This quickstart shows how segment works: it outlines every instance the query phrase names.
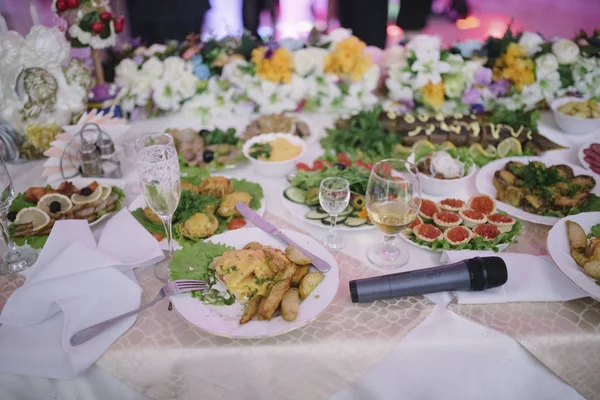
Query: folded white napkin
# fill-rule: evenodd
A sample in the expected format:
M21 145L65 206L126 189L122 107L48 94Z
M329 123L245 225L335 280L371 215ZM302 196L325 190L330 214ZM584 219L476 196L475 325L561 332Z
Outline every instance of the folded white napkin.
M135 268L152 265L165 257L156 240L126 211L122 210L108 221L97 245L86 221L57 221L44 248L24 284L10 296L0 316L0 372L63 379L70 379L89 367L135 322L135 316L126 319L86 343L76 347L70 345L70 337L81 329L139 307L141 296L141 289L137 284L131 270Z
M589 296L576 286L556 267L548 256L537 256L525 254L509 253L494 253L490 251L444 251L440 260L444 263L450 263L474 257L499 256L505 261L508 273L508 281L502 286L483 291L471 292L458 291L453 293L459 304L480 304L537 301L565 301Z

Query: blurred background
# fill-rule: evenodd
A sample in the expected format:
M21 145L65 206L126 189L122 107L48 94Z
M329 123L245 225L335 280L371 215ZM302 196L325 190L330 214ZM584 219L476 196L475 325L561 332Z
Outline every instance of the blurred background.
M183 39L183 31L192 29L205 35L220 36L240 33L244 26L264 38L305 37L314 25L321 30L342 26L352 28L358 36L369 44L381 47L392 44L417 32L440 35L447 45L457 40L480 39L489 36L501 36L513 19L513 29L535 31L547 37L558 36L571 37L578 29L593 30L600 20L600 0L337 0L109 0L115 13L126 15L126 35L121 35L120 40L125 41L132 36L140 36L147 42L158 42L170 39ZM3 17L7 28L26 34L36 19L44 25L53 25L52 0L0 0L0 13ZM156 26L167 27L157 31Z

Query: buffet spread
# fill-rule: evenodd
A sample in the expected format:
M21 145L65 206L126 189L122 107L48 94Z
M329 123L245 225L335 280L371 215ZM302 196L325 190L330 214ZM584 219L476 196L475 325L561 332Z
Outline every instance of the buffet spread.
M247 35L202 41L192 34L186 42L144 47L132 41L118 50L113 85L96 73L96 84L103 85L104 97L92 90L92 72L79 60L69 58L70 44L100 49L112 45L124 22L93 1L69 2L55 0L52 5L68 27L67 36L57 28L35 27L25 38L13 32L0 36L0 114L7 124L0 131L4 161L44 158L46 186L31 186L16 194L7 212L8 230L16 245L39 249L45 263L50 263L46 243L57 246L52 234L68 223L83 223L85 229L131 212L140 244L173 252L167 269L172 281L204 280L209 288L172 296L172 305L202 340L213 335L239 340L241 345L282 335L291 342L295 331L308 333L311 325L324 327L335 306L342 320L352 321L352 311L375 317L373 309L351 305L346 286L349 279L377 273L367 264L329 248L294 225L351 236L379 230L413 252L460 254L478 251L503 256L538 229L553 263L585 294L600 301L600 143L594 143L600 130L600 33L548 40L533 32L514 33L509 29L503 37L443 46L440 38L423 35L384 50L369 48L345 28L326 33L313 31L306 40L259 41ZM84 176L85 128L93 123L113 141L124 167L139 170L141 185L135 198L122 180L105 180L106 176ZM414 165L418 180L388 172L388 202L404 199L402 211L382 212L372 205L375 168L382 159L402 159ZM140 145L140 135L127 132L131 122L151 124L154 117L170 142L165 168L149 150L159 142ZM240 204L278 225L297 245L284 245L256 227L241 213ZM397 339L427 316L430 303L418 296L410 306L419 315L403 325ZM579 165L551 157L571 147L561 136L580 138ZM540 111L550 109L562 134L549 137L539 129ZM322 183L328 180L346 181L345 198L327 198ZM270 213L274 196L290 218L285 222ZM577 385L577 376L551 369L570 384ZM159 289L148 274L139 276L146 288ZM99 101L106 111L85 111L89 102ZM390 349L384 346L365 364L372 365ZM315 256L332 266L327 272L316 266ZM324 115L328 121L324 130L314 121ZM588 382L577 388L588 395L593 384ZM276 194L267 198L265 181ZM124 338L107 353L124 347ZM66 171L82 177L64 179ZM355 379L358 371L343 380Z

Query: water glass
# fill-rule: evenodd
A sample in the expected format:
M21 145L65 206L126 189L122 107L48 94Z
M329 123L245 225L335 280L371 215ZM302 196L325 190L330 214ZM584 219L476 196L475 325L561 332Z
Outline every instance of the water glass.
M137 153L136 162L143 193L147 204L161 219L165 230L168 247L167 256L170 260L173 254L172 233L172 217L179 204L180 194L180 171L178 159L172 136L167 133L161 134L151 134L140 137L136 141L136 149ZM169 278L169 270L165 267L156 268L155 273L158 279L166 282Z
M328 234L324 238L323 242L325 247L330 250L340 250L346 245L345 240L336 232L336 220L340 213L348 206L350 198L350 193L349 182L343 178L333 177L322 179L320 186L319 193L319 201L322 209L329 214L330 226Z
M419 172L415 165L405 160L399 159L388 159L376 163L372 169L367 187L366 198L366 205L369 217L376 227L384 233L384 242L370 246L367 251L367 257L375 265L382 268L397 268L406 264L409 259L409 254L398 246L397 235L414 220L418 213L421 201L421 191L418 176Z

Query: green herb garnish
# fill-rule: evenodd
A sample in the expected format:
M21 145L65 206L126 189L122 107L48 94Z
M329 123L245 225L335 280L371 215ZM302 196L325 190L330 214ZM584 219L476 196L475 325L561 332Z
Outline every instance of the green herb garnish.
M201 131L205 146L212 145L220 144L237 145L241 140L236 136L236 132L235 128L230 128L225 131L219 129L215 129L211 131Z
M322 171L310 171L298 170L292 182L292 186L305 190L315 187L319 187L322 180L329 177L338 177L346 179L349 183L350 189L353 192L360 194L365 194L370 174L369 170L365 168L354 166L346 167L348 168L342 170L336 167L330 167L326 166Z
M271 155L272 149L272 148L270 143L255 143L250 147L250 151L249 154L252 158L259 159L269 159Z

